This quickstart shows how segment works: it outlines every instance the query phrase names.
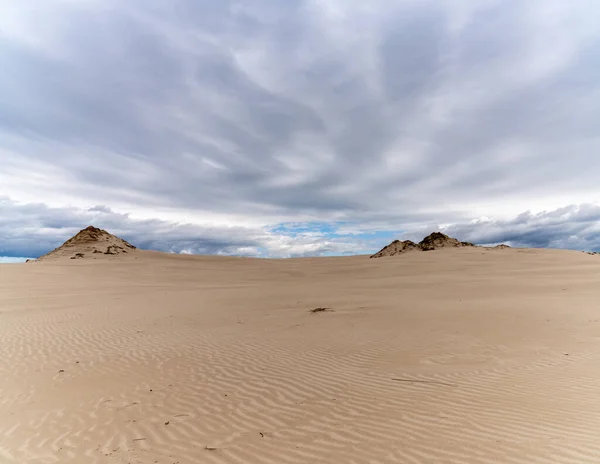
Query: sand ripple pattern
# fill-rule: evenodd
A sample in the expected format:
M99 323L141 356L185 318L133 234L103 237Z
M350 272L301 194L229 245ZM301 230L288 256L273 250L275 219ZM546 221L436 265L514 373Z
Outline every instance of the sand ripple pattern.
M265 273L264 281L232 277L232 288L223 285L230 261L211 277L193 269L204 262L185 261L178 276L188 271L191 275L164 288L174 264L156 273L157 288L151 289L144 265L134 264L128 269L73 267L62 272L86 273L76 286L91 278L108 289L92 298L59 296L73 291L68 278L50 299L18 305L14 294L1 301L16 306L0 314L0 460L2 464L45 463L415 463L515 463L594 463L600 460L600 326L594 318L592 302L600 295L582 287L575 292L553 290L556 280L533 282L529 296L498 296L491 280L486 299L483 282L471 283L467 271L457 285L455 273L429 292L415 280L410 289L400 289L409 277L398 264L367 264L349 272L346 261L334 261L317 276L293 261L272 269L270 264L243 264ZM111 291L111 283L130 278L131 292ZM307 309L323 300L334 311L312 314ZM457 268L485 258L464 252ZM396 273L396 286L382 277ZM507 282L511 272L497 271ZM282 275L280 285L271 285L277 275ZM424 275L428 264L418 261Z

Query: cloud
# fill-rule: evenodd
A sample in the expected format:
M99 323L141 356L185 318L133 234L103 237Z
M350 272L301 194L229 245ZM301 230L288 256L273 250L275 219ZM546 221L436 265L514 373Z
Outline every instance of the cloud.
M483 218L474 220L467 223L461 223L443 226L435 225L432 229L439 229L449 235L468 241L484 245L492 245L503 243L518 247L551 248L571 249L589 251L600 251L600 206L588 204L581 205L573 205L535 214L527 211L508 219L497 219ZM432 228L412 231L409 235L414 238L421 236Z
M265 241L293 253L343 252L337 236L321 236L319 246L268 238L269 229L283 223L331 223L348 232L411 231L433 224L463 224L483 215L507 219L529 209L535 214L563 206L600 202L600 142L595 124L600 118L600 69L593 58L600 52L600 32L594 19L599 7L591 1L445 1L377 0L364 4L333 0L326 2L261 0L257 2L190 0L157 1L33 0L25 7L9 0L0 0L0 75L0 195L5 195L42 217L62 211L52 224L63 229L81 226L79 219L110 218L113 211L128 212L125 223L167 228L165 243L139 234L143 242L165 248L195 236L213 237L187 243L187 251L262 253ZM220 243L220 230L238 231L226 243Z
M5 198L0 200L0 262L17 262L25 259L20 256L37 257L53 249L87 225L94 224L126 239L140 248L174 253L255 256L275 258L373 253L396 238L419 240L434 230L440 230L459 239L482 244L506 243L520 247L545 247L600 251L600 205L575 205L536 214L525 212L513 218L503 220L484 218L464 223L445 225L431 223L425 227L415 222L411 228L403 230L376 231L362 228L360 224L336 223L284 223L263 228L220 226L206 226L153 219L141 220L114 211L104 206L96 206L85 210L76 208L51 208L41 204L20 204Z
M365 253L374 246L362 237L339 235L331 237L331 228L324 233L320 225L304 225L302 231L285 224L270 228L258 228L227 226L205 226L152 219L144 220L131 218L128 214L117 213L104 206L96 206L85 210L76 208L52 208L42 204L19 204L6 198L0 200L0 256L15 258L20 256L37 257L55 248L87 225L93 224L129 241L140 248L176 253L258 256L267 257L292 257Z
M29 258L21 257L10 257L0 256L0 264L7 264L20 263L24 262Z

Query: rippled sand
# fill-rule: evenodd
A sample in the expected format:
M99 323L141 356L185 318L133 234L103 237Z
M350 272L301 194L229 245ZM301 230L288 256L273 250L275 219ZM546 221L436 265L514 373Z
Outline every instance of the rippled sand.
M365 257L276 260L175 256L149 252L111 259L0 265L0 463L292 463L598 463L600 452L600 256L565 251L457 249L371 260ZM330 309L312 313L317 306Z

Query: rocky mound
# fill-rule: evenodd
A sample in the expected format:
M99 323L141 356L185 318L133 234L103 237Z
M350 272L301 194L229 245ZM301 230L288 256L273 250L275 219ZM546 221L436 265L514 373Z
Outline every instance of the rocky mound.
M391 243L378 252L372 255L371 258L376 258L401 254L410 251L427 251L450 247L474 247L475 245L469 242L463 242L439 232L434 232L426 237L420 242L417 244L409 240L403 241L396 240Z
M448 247L464 247L468 246L471 247L476 245L469 242L462 242L454 238L448 236L440 232L435 232L424 238L418 245L422 251L428 251Z
M103 230L93 226L89 226L79 232L59 247L38 259L43 260L61 258L80 259L84 258L126 254L135 251L137 248L126 241Z
M419 246L415 243L409 240L403 241L395 240L384 248L370 257L375 258L386 256L392 256L410 251L416 250L420 250Z

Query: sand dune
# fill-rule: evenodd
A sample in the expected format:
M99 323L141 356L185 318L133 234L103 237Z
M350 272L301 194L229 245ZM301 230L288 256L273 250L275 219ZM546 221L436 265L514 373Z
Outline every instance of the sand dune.
M424 238L417 244L410 240L395 240L370 257L377 258L395 256L409 252L420 251L433 251L445 248L475 247L474 243L461 241L457 239L444 234L440 232L433 232ZM493 248L501 249L510 248L508 245L502 244Z
M462 463L596 463L600 454L600 401L598 396L600 351L600 257L575 252L543 250L456 248L375 260L364 257L279 260L177 256L141 251L114 259L46 261L17 265L0 265L0 463L7 463ZM330 310L311 314L314 307L326 307Z
M60 260L68 258L71 259L96 259L120 255L136 253L137 248L126 241L101 229L92 226L88 226L80 231L60 246L37 259L41 261Z

